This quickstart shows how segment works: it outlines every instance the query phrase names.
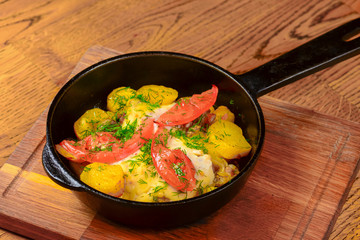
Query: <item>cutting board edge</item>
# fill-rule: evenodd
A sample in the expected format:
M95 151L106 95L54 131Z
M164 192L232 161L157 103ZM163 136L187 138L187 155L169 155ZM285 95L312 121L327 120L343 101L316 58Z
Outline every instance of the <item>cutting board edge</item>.
M345 204L356 178L359 173L360 169L360 157L357 161L357 163L352 175L349 179L349 181L346 187L343 195L339 202L337 209L337 210L334 215L330 222L329 226L327 230L324 235L324 239L328 239L330 237L335 226L335 224L338 219Z

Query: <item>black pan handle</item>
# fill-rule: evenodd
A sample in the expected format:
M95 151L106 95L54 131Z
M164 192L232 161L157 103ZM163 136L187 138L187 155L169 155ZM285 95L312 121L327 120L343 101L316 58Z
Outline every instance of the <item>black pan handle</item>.
M347 23L310 41L291 51L263 65L244 74L235 76L238 80L246 86L254 96L259 97L267 93L328 67L354 56L360 53L360 37L351 40L347 40L360 32L360 17Z
M60 185L66 188L79 191L84 190L83 184L78 180L68 171L66 171L66 166L55 157L50 149L48 141L45 145L42 155L42 162L45 170L51 179Z

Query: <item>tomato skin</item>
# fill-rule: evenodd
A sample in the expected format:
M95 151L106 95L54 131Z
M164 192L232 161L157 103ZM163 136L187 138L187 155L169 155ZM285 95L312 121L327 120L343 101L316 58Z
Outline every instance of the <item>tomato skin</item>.
M156 138L152 140L151 153L153 162L157 171L164 180L171 186L178 190L183 191L193 191L196 185L195 172L195 168L190 159L179 149L175 149L171 150L166 147L164 129L160 127L156 134Z
M60 144L56 145L56 148L61 155L70 160L76 162L98 162L111 164L119 161L134 153L142 147L148 140L152 138L154 129L153 118L148 118L132 137L132 138L124 143L119 142L119 140L108 132L101 132L97 133L93 136L91 135L78 142L71 140L63 140ZM96 149L103 147L103 150Z
M200 94L195 94L188 99L182 99L175 105L170 109L159 117L156 121L159 125L165 126L169 126L182 125L190 122L201 116L205 112L210 109L210 107L214 105L216 101L218 93L218 88L214 85L212 85L212 88Z
M63 140L60 144L56 144L55 147L58 152L59 153L66 158L71 161L80 163L84 162L84 159L86 155L86 151L84 147L81 147L77 145L75 141L71 140Z

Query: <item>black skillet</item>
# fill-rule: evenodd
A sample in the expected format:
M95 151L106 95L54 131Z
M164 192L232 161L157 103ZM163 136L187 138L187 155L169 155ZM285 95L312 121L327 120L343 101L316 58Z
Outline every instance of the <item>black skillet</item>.
M350 41L345 41L360 30L360 19L356 19L303 45L288 53L268 63L242 75L235 75L210 62L195 57L177 53L165 52L143 52L121 55L100 62L84 70L67 82L55 97L49 109L46 128L46 136L47 140L43 153L43 165L49 177L62 186L71 190L90 207L109 219L125 224L146 227L163 227L176 226L193 222L214 212L231 200L239 191L246 181L259 157L264 141L265 126L263 114L257 101L258 97L317 71L360 53L360 37ZM67 138L71 137L75 138L73 130L73 123L87 110L95 106L105 108L107 95L114 89L120 86L129 86L134 89L149 84L156 84L174 88L179 91L180 97L202 92L211 88L211 83L219 86L219 94L216 105L226 105L236 114L236 123L241 126L253 149L248 157L240 160L241 172L232 181L209 193L190 199L175 202L161 203L144 203L119 199L102 193L82 183L76 175L71 171L67 161L56 152L54 145Z

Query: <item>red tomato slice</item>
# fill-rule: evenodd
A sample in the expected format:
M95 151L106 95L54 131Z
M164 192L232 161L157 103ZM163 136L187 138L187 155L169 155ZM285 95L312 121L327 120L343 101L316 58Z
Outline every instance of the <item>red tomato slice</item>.
M175 105L170 109L159 117L156 121L159 125L172 126L185 124L190 122L201 116L203 113L210 109L210 107L214 105L216 101L218 93L218 88L214 85L212 85L212 89L206 91L200 94L194 94L191 98L187 99L181 99L179 103Z
M69 140L65 140L56 146L57 151L66 158L75 162L92 162L113 163L123 159L134 153L142 147L153 135L154 128L153 119L149 118L144 122L133 136L129 140L124 143L119 142L119 140L108 132L100 132L93 136L91 135L76 143L75 141Z
M80 163L86 161L83 159L85 159L87 152L84 146L78 145L75 141L69 140L64 140L59 144L55 145L56 150L63 156L69 160L70 160L74 162L78 162Z
M163 139L167 137L163 134L163 129L160 128L157 133L157 138L153 139L151 149L151 153L154 165L161 177L171 186L178 190L183 191L191 191L195 188L196 184L195 173L195 168L191 161L180 149L176 149L172 150L167 148L164 144L165 144Z
M118 161L123 159L134 153L142 147L147 141L153 137L154 131L154 119L152 118L148 118L140 127L137 131L132 137L132 138L127 141L122 145L121 144L117 146L114 153L117 160Z

